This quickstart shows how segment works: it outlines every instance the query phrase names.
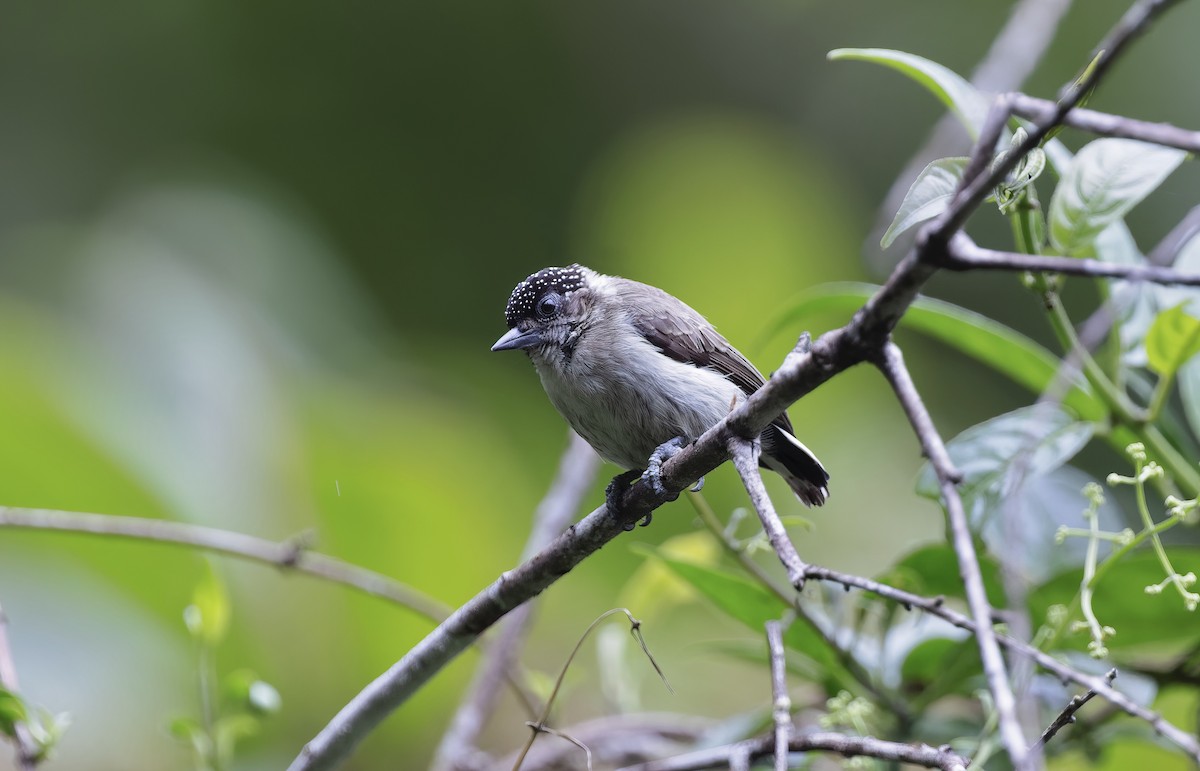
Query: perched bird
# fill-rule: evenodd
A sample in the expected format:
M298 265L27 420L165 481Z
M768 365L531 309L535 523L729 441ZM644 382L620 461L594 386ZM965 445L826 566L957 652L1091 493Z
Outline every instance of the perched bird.
M516 285L504 313L509 330L492 347L493 351L520 349L528 354L553 405L577 433L605 459L631 472L618 476L608 490L610 505L642 469L653 486L663 493L658 471L665 459L726 416L735 400L759 390L765 379L704 317L677 298L655 287L574 265L541 269ZM801 501L811 506L825 503L829 474L811 451L795 437L788 415L782 414L763 431L761 465L780 474Z

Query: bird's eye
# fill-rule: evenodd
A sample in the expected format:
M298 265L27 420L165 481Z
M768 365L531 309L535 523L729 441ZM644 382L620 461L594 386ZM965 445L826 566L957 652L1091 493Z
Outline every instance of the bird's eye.
M535 307L535 311L539 318L544 320L553 317L559 308L560 298L555 294L547 294L538 301Z

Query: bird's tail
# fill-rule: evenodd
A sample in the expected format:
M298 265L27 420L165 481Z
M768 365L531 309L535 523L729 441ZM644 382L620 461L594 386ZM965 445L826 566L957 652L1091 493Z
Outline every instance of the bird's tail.
M790 432L779 426L772 424L762 434L763 450L759 464L779 474L802 502L809 506L821 506L829 496L828 485L829 475L815 455Z

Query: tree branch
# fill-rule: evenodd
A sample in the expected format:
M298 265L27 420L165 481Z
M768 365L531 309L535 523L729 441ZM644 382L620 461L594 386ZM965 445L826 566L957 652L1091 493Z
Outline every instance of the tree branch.
M432 768L449 770L476 767L468 758L474 753L476 742L489 717L493 714L496 701L507 674L515 663L533 614L533 603L526 603L508 616L496 640L488 649L465 698L454 716L437 749ZM590 489L600 465L599 458L591 447L574 432L570 432L568 446L562 456L556 477L536 511L532 530L521 557L527 560L569 526L576 514L583 498Z
M1042 58L1053 38L1061 20L1071 6L1071 0L1020 0L1014 7L1005 25L972 75L971 84L981 92L1007 92L1019 89ZM965 151L967 142L958 119L948 112L940 118L923 145L911 158L892 184L878 210L875 223L864 247L872 261L877 261L884 255L879 243L906 195L912 181L927 164L936 159L951 155L960 155Z
M799 591L803 588L805 564L794 547L766 491L758 466L761 449L759 439L747 440L732 438L729 444L734 465L745 487L770 543L774 549L785 569L790 583Z
M991 167L989 173L983 173L991 162L997 141L1013 109L1015 94L1004 94L997 97L991 109L953 202L943 214L918 237L918 247L923 242L945 243L961 229L970 215L986 197L1031 150L1039 145L1050 130L1063 123L1065 117L1099 82L1133 39L1140 35L1155 17L1177 4L1181 0L1140 0L1133 4L1096 49L1090 69L1082 78L1067 87L1052 111L1034 123L1025 140Z
M1166 123L1149 122L1096 111L1076 106L1062 116L1061 124L1102 136L1134 139L1180 149L1200 154L1200 132L1182 129ZM1018 93L1009 94L1009 103L1013 114L1039 122L1049 120L1056 112L1059 106L1054 102Z
M1169 285L1200 286L1200 274L1182 272L1152 264L1137 264L1133 265L1109 263L1091 259L1038 255L994 250L978 246L965 233L959 233L952 239L944 253L943 267L956 271L975 270L995 270L1045 272L1099 278L1109 278L1133 281L1145 281Z
M1200 763L1200 740L1167 721L1160 715L1143 707L1112 687L1102 678L1077 671L1050 655L1024 642L998 633L997 642L1014 653L1018 653L1035 661L1045 670L1059 678L1063 683L1072 682L1094 691L1119 709L1134 717L1145 721L1158 733L1185 751L1195 762ZM907 609L917 608L940 618L957 627L974 633L978 625L971 618L947 607L943 596L927 598L869 579L810 564L806 572L806 579L834 582L844 587L854 587L894 601Z
M405 607L435 622L443 621L452 612L449 607L415 589L379 573L306 549L303 537L277 542L240 533L198 525L148 518L8 507L0 507L0 527L69 532L156 542L183 546L268 564L347 586Z
M786 664L781 625L777 619L766 622L765 627L769 651L773 701L772 708L774 723L774 755L776 771L786 771L789 767L789 744L792 727L791 702L787 689L786 678Z
M1016 713L1015 701L1008 678L1008 674L992 625L992 608L988 602L970 528L957 487L963 476L953 465L943 442L935 428L903 361L900 349L894 344L887 344L877 364L897 395L938 478L971 614L975 622L975 631L985 674L997 714L1001 739L1016 769L1025 769L1027 761L1027 748Z
M1037 742L1031 747L1032 751L1040 752L1049 741L1064 727L1075 722L1075 714L1089 701L1098 694L1095 690L1089 690L1084 694L1075 696L1045 730ZM1104 679L1110 686L1117 675L1117 669L1112 669L1104 675Z
M828 732L801 734L791 738L788 744L789 752L823 752L850 757L859 756L899 762L946 771L965 771L968 761L950 750L948 746L936 748L923 744L907 744ZM736 758L746 756L752 761L774 753L774 740L772 736L763 736L743 742L716 747L666 759L627 767L620 771L691 771L730 766Z
M8 619L2 607L0 607L0 687L15 695L20 695L18 678L7 633ZM36 743L24 721L17 721L14 725L16 760L19 771L36 771L39 753Z

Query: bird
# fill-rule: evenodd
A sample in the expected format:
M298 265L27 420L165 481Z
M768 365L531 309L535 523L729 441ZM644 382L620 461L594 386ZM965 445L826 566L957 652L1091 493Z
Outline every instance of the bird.
M521 350L528 355L554 408L602 458L626 470L610 484L605 498L615 513L626 486L643 475L658 494L667 495L658 473L664 461L725 417L737 400L755 392L766 383L761 373L698 312L662 289L625 278L603 274L576 263L563 267L547 267L528 276L514 287L503 314L509 330L492 345L492 351ZM789 416L783 412L761 433L760 465L781 475L799 500L809 506L821 506L827 499L829 474L812 451L796 438Z

